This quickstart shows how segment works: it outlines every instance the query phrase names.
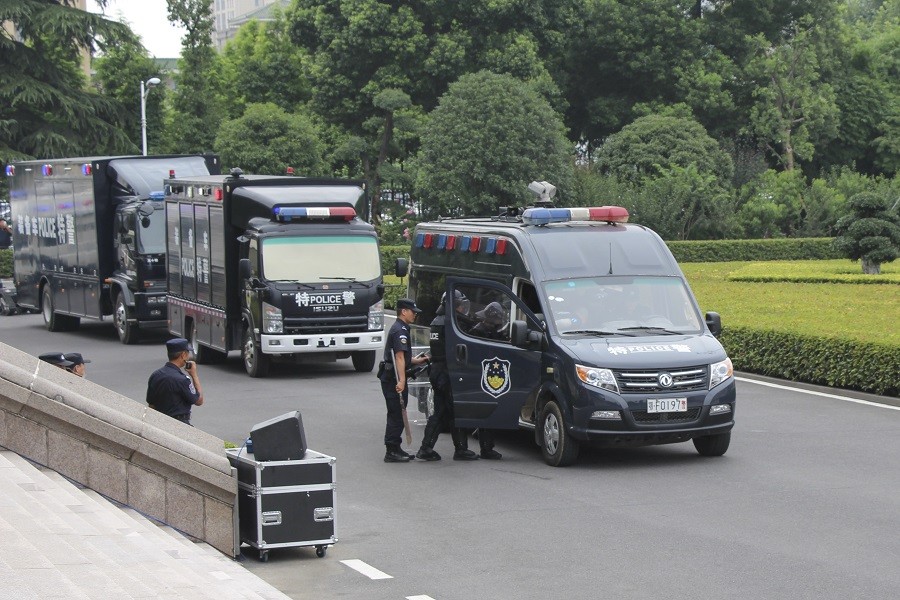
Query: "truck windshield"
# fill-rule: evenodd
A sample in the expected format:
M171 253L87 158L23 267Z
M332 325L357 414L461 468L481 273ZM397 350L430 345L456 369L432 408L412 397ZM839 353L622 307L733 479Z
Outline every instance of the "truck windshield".
M270 281L292 281L310 283L357 281L364 282L379 278L381 274L380 260L376 238L366 236L304 236L302 237L276 237L263 239L261 248L263 277Z
M607 277L583 278L546 282L544 289L551 319L560 333L618 335L632 336L644 334L653 335L696 334L703 330L700 318L685 284L678 277L650 276L634 277Z
M166 231L165 214L163 210L157 210L150 216L146 219L150 221L148 227L143 226L141 217L137 215L135 217L138 222L136 227L137 247L139 253L144 254L161 254L166 252Z

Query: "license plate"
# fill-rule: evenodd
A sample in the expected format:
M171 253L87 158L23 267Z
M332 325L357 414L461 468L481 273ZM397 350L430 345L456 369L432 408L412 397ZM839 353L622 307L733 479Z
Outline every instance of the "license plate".
M647 413L687 412L687 398L667 398L663 399L647 399Z

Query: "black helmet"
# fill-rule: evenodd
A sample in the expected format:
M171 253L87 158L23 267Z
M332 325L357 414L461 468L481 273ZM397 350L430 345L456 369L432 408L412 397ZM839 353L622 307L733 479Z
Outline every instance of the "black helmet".
M469 314L470 302L466 296L460 290L456 289L454 292L454 309L458 312L465 314ZM441 307L445 306L446 296L446 292L444 292L441 297Z

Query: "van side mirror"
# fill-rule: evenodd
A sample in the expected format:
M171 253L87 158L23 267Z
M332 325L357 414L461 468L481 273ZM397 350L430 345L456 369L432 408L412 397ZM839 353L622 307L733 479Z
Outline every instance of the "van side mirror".
M240 280L246 281L250 280L252 275L252 271L249 259L245 258L239 260L239 268L238 270Z
M407 259L403 258L397 258L395 262L395 275L400 278L405 277L408 273L409 263Z
M527 322L520 320L513 320L511 324L511 342L514 346L522 348L526 347L528 343L528 331Z
M706 324L710 331L715 337L719 337L722 331L721 319L719 314L715 312L707 312L705 316Z

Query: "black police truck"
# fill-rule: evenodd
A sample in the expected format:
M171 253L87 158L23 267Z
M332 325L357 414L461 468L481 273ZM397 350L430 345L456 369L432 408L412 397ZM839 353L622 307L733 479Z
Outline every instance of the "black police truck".
M456 426L501 429L530 428L547 464L563 467L576 461L581 444L623 447L691 441L702 456L719 456L727 451L734 422L736 395L732 364L716 337L721 331L720 315L710 312L701 317L698 305L674 257L657 234L642 225L627 224L628 212L622 207L554 208L544 206L506 212L494 218L460 218L421 223L416 227L411 252L409 292L423 310L418 325L429 323L445 291L447 300L446 354L453 387ZM463 307L453 307L453 297L465 299Z
M190 340L199 363L222 359L228 351L240 349L246 372L253 377L266 377L272 358L288 358L303 362L331 361L350 357L356 371L371 371L384 342L383 284L378 241L374 227L359 217L367 214L367 196L363 182L340 179L320 179L285 176L244 175L237 168L227 177L181 178L167 182L166 196L168 297L170 332Z
M119 156L57 159L14 163L6 167L13 215L14 267L17 304L23 308L40 309L50 332L78 328L81 318L101 319L111 315L121 341L126 344L137 342L140 329L166 327L165 246L165 225L162 200L164 179L177 175L192 176L219 173L220 167L215 156Z

